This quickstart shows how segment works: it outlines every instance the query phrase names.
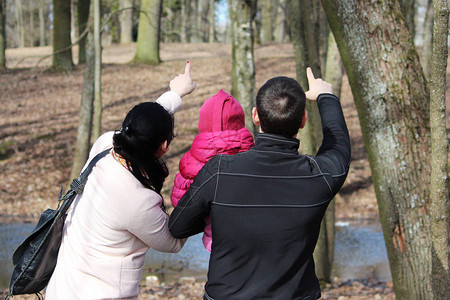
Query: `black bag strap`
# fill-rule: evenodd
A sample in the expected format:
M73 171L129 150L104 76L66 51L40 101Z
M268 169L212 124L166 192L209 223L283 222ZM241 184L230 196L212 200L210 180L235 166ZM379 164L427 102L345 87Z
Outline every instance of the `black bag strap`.
M86 168L79 177L73 180L70 186L70 190L66 193L64 197L60 197L59 201L64 201L64 202L59 210L59 215L65 214L65 213L72 203L76 195L82 193L88 177L96 163L102 158L106 156L111 150L111 147L97 154L90 162Z

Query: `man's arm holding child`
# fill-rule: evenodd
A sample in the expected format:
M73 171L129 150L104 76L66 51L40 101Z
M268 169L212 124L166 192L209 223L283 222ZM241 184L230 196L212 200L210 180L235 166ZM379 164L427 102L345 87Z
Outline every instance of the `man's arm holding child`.
M221 156L220 155L214 157L206 163L204 167L201 169L186 193L180 200L169 217L169 232L176 238L185 238L194 235L203 231L205 226L205 218L210 215L211 204L214 200L214 197L219 165Z

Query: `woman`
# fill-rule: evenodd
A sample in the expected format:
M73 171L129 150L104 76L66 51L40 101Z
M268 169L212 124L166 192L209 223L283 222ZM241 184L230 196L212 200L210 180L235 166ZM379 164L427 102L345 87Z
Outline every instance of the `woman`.
M142 103L136 106L129 112L124 120L120 131L104 133L94 144L89 155L89 161L97 154L112 147L110 154L100 160L92 170L82 194L75 199L66 219L62 243L58 256L57 264L46 291L46 299L137 299L139 292L139 282L142 274L146 250L150 248L165 252L179 252L185 241L173 238L168 231L168 217L162 208L162 199L160 192L168 171L165 165L160 159L166 151L173 137L173 114L182 106L181 97L192 92L196 88L190 77L190 65L188 61L184 74L177 75L170 83L170 91L164 94L154 103Z

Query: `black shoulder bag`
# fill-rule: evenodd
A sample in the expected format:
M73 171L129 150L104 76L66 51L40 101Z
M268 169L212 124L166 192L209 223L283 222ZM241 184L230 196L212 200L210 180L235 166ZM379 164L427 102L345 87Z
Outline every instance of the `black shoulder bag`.
M10 289L7 299L13 295L30 294L37 294L46 287L56 266L57 258L62 239L64 224L67 215L66 213L68 209L77 195L82 193L88 177L94 166L99 160L108 154L111 149L107 149L94 157L86 168L79 177L72 182L69 190L62 198L62 190L58 200L59 204L57 210L49 209L43 212L36 226L31 233L25 240L15 251L12 258L14 267L10 282Z

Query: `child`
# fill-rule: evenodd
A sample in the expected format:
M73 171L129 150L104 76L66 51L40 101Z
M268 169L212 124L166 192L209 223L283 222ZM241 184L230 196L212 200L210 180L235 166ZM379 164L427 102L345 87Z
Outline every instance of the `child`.
M249 150L254 145L252 135L245 127L245 119L244 112L239 102L230 95L221 89L217 94L208 99L203 105L199 114L199 133L195 138L189 151L181 159L179 165L180 172L176 174L171 199L172 204L175 208L179 201L189 188L197 174L206 162L214 156L220 154L228 154L233 155L237 153ZM210 218L208 216L205 221L206 224L202 240L207 251L211 252L211 248L212 240Z

